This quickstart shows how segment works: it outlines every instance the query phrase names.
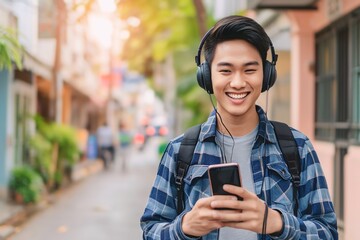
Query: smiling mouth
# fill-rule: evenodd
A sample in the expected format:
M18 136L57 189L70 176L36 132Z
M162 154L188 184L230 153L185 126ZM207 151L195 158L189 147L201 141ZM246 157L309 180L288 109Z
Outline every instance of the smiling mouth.
M238 94L232 93L227 93L227 97L228 96L233 99L243 99L247 96L249 95L248 91L247 93L242 93Z

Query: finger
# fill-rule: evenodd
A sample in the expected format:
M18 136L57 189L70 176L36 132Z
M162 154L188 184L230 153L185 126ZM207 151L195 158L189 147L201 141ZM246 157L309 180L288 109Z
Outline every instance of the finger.
M245 188L232 185L226 184L223 187L224 191L231 193L229 194L234 194L234 195L242 197L244 199L258 198L255 194L248 191Z
M233 196L225 195L215 195L217 196L213 196L202 198L201 198L196 202L196 206L200 207L209 206L212 201L217 200L225 200L233 198Z
M218 202L229 201L233 201L237 198L233 196L223 195L217 195L219 196L215 196L206 198L202 198L197 201L195 205L191 211L192 212L196 213L196 216L201 219L206 220L217 220L218 213L217 215L216 212L217 209L211 207L211 204L213 201Z
M229 200L225 201L215 201L211 203L211 208L219 210L234 210L232 211L223 212L220 216L216 217L222 221L262 221L263 215L263 202L259 200L253 201L254 200L236 201L232 201Z
M251 199L239 200L236 198L232 199L222 200L215 200L211 202L211 207L214 208L224 208L235 209L243 211L253 211L257 212L261 210L263 205L264 205L262 200L258 199Z
M214 206L214 210L209 213L212 215L212 220L217 220L227 222L235 222L254 221L258 221L263 220L257 211L246 211L240 210L234 207L234 209L232 204L227 202L223 202L218 204L212 204L212 208Z
M224 220L223 225L226 227L228 227L240 229L244 229L259 233L261 233L262 227L262 221L249 220L246 220L242 221L229 221L225 222Z
M264 208L264 204L263 200L260 199L256 197L256 198L247 199L239 200L218 200L211 202L211 208L216 209L234 209L239 211L242 212L242 211L247 212L252 212L257 215L262 216L263 216Z
M212 202L216 202L229 201L236 201L237 199L237 197L232 195L215 195L213 196L208 198L209 204L210 206Z
M224 227L228 227L240 229L250 230L254 230L254 226L252 225L248 222L243 222L245 221L239 222L232 221L234 222L227 221L229 222L224 222L223 225Z
M232 195L215 195L209 198L213 199L211 200L214 201L229 200L237 200L237 197Z

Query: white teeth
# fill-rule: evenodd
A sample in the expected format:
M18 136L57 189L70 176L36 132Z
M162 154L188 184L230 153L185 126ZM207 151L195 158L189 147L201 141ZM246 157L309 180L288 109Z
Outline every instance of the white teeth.
M228 96L235 99L242 99L246 97L247 95L247 93L236 94L232 93L228 93Z

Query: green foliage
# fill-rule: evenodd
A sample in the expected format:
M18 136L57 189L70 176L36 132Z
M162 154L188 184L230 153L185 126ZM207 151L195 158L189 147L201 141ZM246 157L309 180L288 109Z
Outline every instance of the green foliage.
M37 128L39 133L52 144L58 144L59 148L59 160L64 161L68 164L71 165L75 164L78 159L79 159L80 153L76 140L76 133L74 128L70 126L56 123L46 123L38 114L35 118Z
M56 185L57 186L61 186L62 181L63 183L64 174L62 172L58 171L56 171L54 175L54 182Z
M79 158L80 154L80 151L77 144L76 139L76 134L75 130L71 127L70 126L53 123L49 125L49 128L45 136L53 143L57 143L59 146L59 159L63 161L65 161L70 165L74 165Z
M41 176L45 182L49 190L55 189L62 185L62 182L67 171L70 168L77 162L80 156L80 151L76 139L76 134L75 129L69 126L55 123L47 123L41 116L37 115L34 118L38 132L31 138L30 143L32 158L32 166Z
M21 195L23 202L26 203L36 202L40 199L41 193L43 189L43 182L40 176L35 171L28 167L24 166L12 169L10 180L9 185L10 190L14 195L17 194Z
M32 166L42 177L44 181L44 182L48 182L52 176L51 175L51 167L52 155L51 157L52 151L52 145L50 141L44 138L41 134L37 133L30 140L30 148L32 151Z
M211 102L208 94L201 88L199 86L196 79L194 79L193 75L188 75L186 79L185 76L182 81L180 81L177 88L178 92L177 93L182 100L184 107L191 112L192 116L188 120L184 126L188 127L204 122L207 118L212 108ZM214 100L213 100L216 105L215 98Z
M194 61L189 61L189 59L194 59L194 57L197 52L198 43L195 44L197 45L187 51L177 52L174 57L177 61L174 61L177 75L177 93L178 99L181 99L182 105L190 112L192 116L188 118L188 122L184 123L186 128L200 123L206 120L211 110L211 102L208 94L204 90L200 88L197 82L196 75L197 67Z
M122 58L128 61L131 69L140 71L147 76L151 75L151 70L152 62L161 62L171 53L188 48L193 42L194 36L198 36L198 29L196 23L196 15L194 7L191 0L176 1L162 0L155 0L151 1L143 0L124 0L119 7L119 13L122 19L127 19L130 17L137 17L140 21L140 25L129 29L131 34L125 45Z
M168 141L163 141L159 144L158 149L158 153L160 156L163 155L163 154L165 151L167 147L168 143Z
M18 41L16 31L12 29L0 26L0 70L4 68L11 69L12 67L12 63L13 61L20 70L22 67L22 54L23 50L19 42Z

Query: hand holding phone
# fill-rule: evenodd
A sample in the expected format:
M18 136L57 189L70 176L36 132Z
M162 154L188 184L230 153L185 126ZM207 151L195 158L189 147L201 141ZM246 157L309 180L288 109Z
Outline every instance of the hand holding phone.
M231 194L223 190L223 185L228 184L234 185L237 186L241 186L241 180L239 166L237 163L226 163L224 164L220 164L210 165L208 168L208 174L210 182L212 194L215 195L231 195ZM241 198L237 196L239 200L243 200Z

